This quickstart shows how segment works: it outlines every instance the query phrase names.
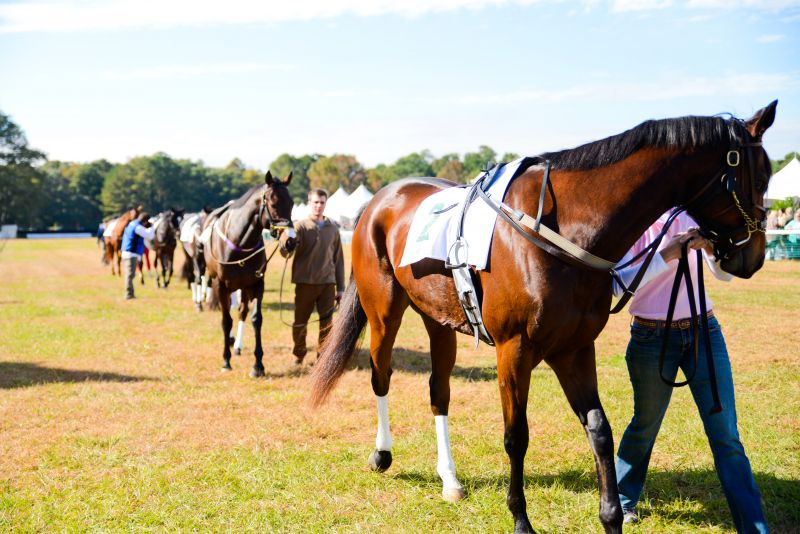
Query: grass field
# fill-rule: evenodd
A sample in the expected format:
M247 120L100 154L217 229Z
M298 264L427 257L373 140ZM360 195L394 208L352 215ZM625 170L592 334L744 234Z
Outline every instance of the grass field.
M508 473L492 348L472 349L470 339L461 335L450 414L453 455L468 498L456 504L444 503L436 470L435 428L428 404L428 346L421 321L409 310L397 340L390 402L395 464L384 474L370 473L366 460L374 445L376 417L366 355L361 354L322 410L308 408L309 373L292 367L290 329L280 323L279 289L282 261L268 267L264 330L266 379L249 379L253 336L247 325L244 355L233 360L234 372L220 374L222 346L218 312L196 313L185 285L178 281L166 291L156 289L152 277L136 288L137 300L123 301L123 282L101 264L93 240L9 240L0 253L0 532L132 532L164 531L239 532L502 532L514 529L505 501ZM726 334L734 370L741 435L763 495L767 517L774 532L800 531L800 262L770 262L752 279L723 284L711 280L709 291ZM552 372L544 365L534 371L528 413L531 437L526 463L528 514L539 533L600 532L595 474L588 443ZM677 389L654 451L639 523L627 532L730 532L733 528L701 425L687 389ZM632 404L623 355L629 319L626 314L613 317L597 343L600 392L617 441L631 416ZM287 283L282 299L291 302L292 287ZM291 323L291 306L284 303L284 320Z

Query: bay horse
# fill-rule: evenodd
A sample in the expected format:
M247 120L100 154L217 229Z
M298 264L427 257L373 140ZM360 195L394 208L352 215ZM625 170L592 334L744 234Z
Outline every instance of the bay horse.
M156 273L156 281L159 288L167 288L171 280L173 269L174 253L177 243L177 238L181 220L186 210L170 208L157 216L154 225L156 229L153 241L147 245L154 253L154 257L153 268ZM160 262L161 269L158 268Z
M540 165L530 167L510 183L503 202L524 214L538 213L540 194L544 198L541 223L588 252L616 263L657 217L673 206L684 206L713 242L723 270L747 279L762 267L765 254L763 198L771 175L770 160L761 145L762 134L773 124L777 100L746 121L716 117L688 117L647 121L621 134L564 151L541 154L550 164L550 182L542 189L545 169ZM511 464L507 502L517 532L533 532L525 507L523 464L530 439L526 411L532 370L543 360L553 369L572 408L585 431L595 460L600 492L599 518L606 532L621 532L623 515L617 491L612 433L598 395L594 342L608 320L612 296L611 271L594 270L560 259L527 241L544 235L527 229L512 230L508 218L495 224L487 269L475 272L481 288L484 325L496 345L498 382L504 422L504 445ZM383 471L391 465L391 436L387 419L392 349L405 309L409 306L421 315L431 343L430 402L436 425L439 456L436 468L443 482L443 497L454 501L465 496L457 477L450 450L447 419L450 396L449 380L456 358L456 332L472 333L455 291L452 275L441 260L428 259L399 268L415 208L429 195L456 184L442 180L405 179L390 184L377 193L360 216L352 238L352 277L330 334L313 369L311 401L315 407L324 401L352 358L365 325L370 324L371 385L378 404L377 446L369 461L372 470Z
M122 276L121 267L121 250L123 233L127 224L137 217L144 207L140 205L128 210L112 221L114 225L112 230L109 236L104 236L106 260L111 264L112 275L117 275Z
M262 230L270 230L274 236L291 225L291 211L293 203L288 187L292 177L291 172L283 181L275 178L267 171L264 184L252 188L235 201L211 212L204 223L204 231L210 230L209 240L203 247L204 258L209 279L213 279L212 288L221 308L224 343L222 371L231 371L231 347L234 338L231 337L232 319L230 312L232 293L241 289L241 301L239 305L240 332L247 315L250 301L255 299L252 321L255 335L255 363L250 373L252 377L264 376L263 353L261 338L262 315L261 310L264 288L264 274L268 264Z

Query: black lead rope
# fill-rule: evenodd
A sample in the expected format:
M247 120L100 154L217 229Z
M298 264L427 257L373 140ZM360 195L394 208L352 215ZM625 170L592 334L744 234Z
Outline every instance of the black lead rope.
M699 361L699 332L698 317L688 259L688 242L682 244L681 255L671 293L664 329L661 351L659 357L659 375L663 382L673 387L681 387L689 384L696 374ZM679 290L682 279L685 281L689 303L694 352L694 369L684 382L676 382L665 377L663 372L668 342ZM701 316L700 321L703 327L703 335L706 352L711 390L714 403L709 414L719 413L722 409L718 389L708 326L702 263L702 251L696 250L696 257L698 264L698 293Z

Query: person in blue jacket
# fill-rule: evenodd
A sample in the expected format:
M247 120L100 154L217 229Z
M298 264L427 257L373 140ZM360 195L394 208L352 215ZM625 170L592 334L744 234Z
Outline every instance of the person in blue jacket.
M124 266L125 280L125 298L128 300L135 298L133 281L137 265L143 255L145 246L145 240L152 240L155 233L155 228L150 228L149 218L149 214L145 212L141 212L138 217L132 220L126 227L123 234L122 243L122 251L121 255Z

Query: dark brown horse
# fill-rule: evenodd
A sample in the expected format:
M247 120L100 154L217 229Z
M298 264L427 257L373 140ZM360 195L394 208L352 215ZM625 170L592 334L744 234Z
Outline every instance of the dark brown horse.
M268 170L265 177L265 184L252 188L237 200L214 211L207 217L204 226L211 229L209 240L203 247L206 267L209 278L213 279L212 287L222 312L222 327L224 336L223 371L231 370L232 318L230 313L231 293L241 289L241 302L238 308L240 323L246 319L250 300L256 299L252 319L255 335L255 363L250 374L255 378L263 375L261 332L262 318L261 307L264 288L264 274L267 264L267 260L262 230L271 230L274 235L291 224L291 212L293 203L287 187L291 180L291 174L283 181L274 179Z
M761 136L774 120L776 101L745 121L715 117L688 117L646 122L626 132L570 150L541 155L552 164L541 222L578 246L602 258L617 262L651 223L671 206L685 206L709 236L713 236L725 270L739 277L750 278L763 264L766 238L759 228L765 214L761 205L771 173L769 158L761 146ZM484 324L496 344L498 380L505 426L504 445L510 460L510 484L506 500L515 522L515 532L531 532L524 495L523 465L529 439L526 410L532 369L544 360L555 372L565 394L586 433L596 464L600 493L600 519L607 532L621 532L622 516L615 478L612 434L598 395L594 341L607 322L612 295L610 271L592 270L558 258L529 242L505 220L497 220L487 268L476 273L481 285ZM440 260L425 260L398 268L415 208L428 196L454 184L448 182L411 179L392 183L377 194L364 211L354 231L352 243L352 277L335 323L314 369L312 400L317 405L326 397L352 357L361 331L369 322L373 393L378 397L378 447L369 460L374 470L385 470L391 462L387 399L390 384L392 347L405 309L410 306L421 315L430 339L431 360L430 399L439 441L438 471L443 480L445 498L458 499L463 495L448 447L447 418L450 395L449 379L456 359L455 331L472 334L455 292L452 275ZM513 209L536 215L544 172L542 166L533 166L511 182L503 201ZM541 238L541 234L524 229L526 236Z
M127 211L112 221L114 225L113 230L109 233L112 235L104 237L105 249L105 261L111 264L112 275L117 275L122 276L121 267L121 250L123 234L127 224L138 216L142 209L142 205Z
M185 211L171 208L158 215L155 222L153 223L156 228L154 239L148 246L154 253L154 257L153 268L156 272L156 279L158 288L167 288L171 280L173 269L174 252L177 244L177 238L181 220ZM160 262L161 269L158 268Z

